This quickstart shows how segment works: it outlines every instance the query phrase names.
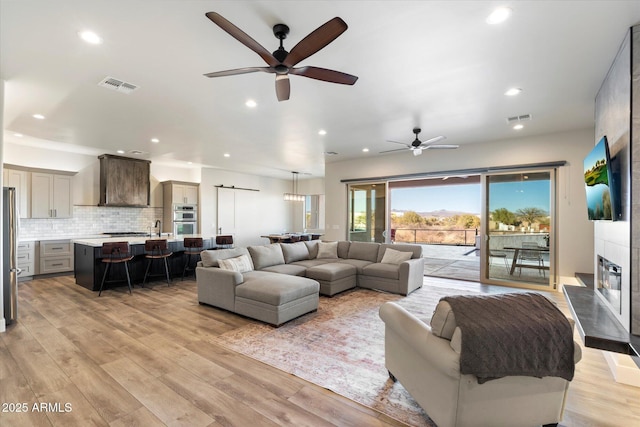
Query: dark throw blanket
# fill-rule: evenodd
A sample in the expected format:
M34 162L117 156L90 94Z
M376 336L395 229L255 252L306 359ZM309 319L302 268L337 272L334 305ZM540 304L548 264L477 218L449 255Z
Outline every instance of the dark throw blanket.
M460 358L461 373L475 375L480 383L506 376L517 375L538 377L555 376L571 381L574 375L574 348L572 328L568 320L550 300L537 293L509 293L484 296L450 296L441 298L450 304L462 334L462 344Z

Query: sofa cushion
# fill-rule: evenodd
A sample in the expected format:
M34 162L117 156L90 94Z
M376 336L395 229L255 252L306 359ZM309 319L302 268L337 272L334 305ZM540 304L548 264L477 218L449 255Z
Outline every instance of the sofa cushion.
M357 242L351 242L349 247L348 254L346 258L350 259L354 259L367 261L372 262L377 262L378 252L380 246L378 243L368 242Z
M394 250L406 252L411 252L413 259L421 258L423 249L421 245L411 244L381 244L380 247L377 262L381 262L387 249L389 248Z
M437 305L430 323L433 334L444 339L451 340L454 332L457 326L454 314L449 303L445 301L440 301Z
M338 259L338 242L319 242L318 246L318 250L316 258L319 259L327 259L325 258Z
M242 273L254 270L251 261L249 256L245 254L241 255L242 256L231 258L218 260L219 267L222 269L236 271Z
M356 267L356 270L358 274L362 274L364 268L374 263L371 263L373 262L363 260L355 259L340 259L339 262L344 264L348 264L353 266Z
M261 302L275 306L279 306L299 299L307 296L319 293L319 284L317 281L297 276L292 276L266 272L260 272L264 274L259 276L259 280L250 280L236 287L236 296Z
M308 278L330 282L347 277L354 276L356 273L356 268L348 264L342 263L328 263L307 269L306 274Z
M352 242L348 241L338 241L338 257L344 259L348 258L348 254L350 246Z
M307 268L303 266L295 264L279 264L263 268L261 271L265 271L284 274L298 276L304 276Z
M250 246L247 248L251 256L255 270L260 270L266 267L285 263L281 245L277 243L259 246Z
M362 269L362 274L368 276L373 276L377 277L390 279L397 280L399 279L399 265L395 264L384 263L373 263L366 266Z
M317 257L318 247L320 240L313 240L309 241L305 241L304 244L306 245L309 252L309 259L314 259Z
M308 268L333 262L336 260L332 259L310 259L308 260L297 261L291 264L292 265L297 265L302 266L306 268Z
M217 250L205 250L201 252L201 259L203 267L219 267L218 261L221 259L226 259L236 257L244 254L249 255L247 248L241 247L237 248Z
M385 264L393 264L398 265L405 261L409 260L413 256L412 252L399 251L393 249L387 248L384 253L383 257L380 263Z
M286 244L282 244L281 247L283 253L284 259L287 264L297 261L305 260L309 259L309 251L307 247L304 242L295 242L297 243Z

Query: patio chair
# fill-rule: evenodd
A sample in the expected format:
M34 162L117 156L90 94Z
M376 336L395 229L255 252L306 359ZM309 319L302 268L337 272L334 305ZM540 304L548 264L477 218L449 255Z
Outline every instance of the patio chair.
M544 269L541 267L544 267L544 261L541 252L537 249L539 249L539 245L535 242L522 242L522 248L519 252L518 258L519 264L521 264L528 261L537 263L539 268L539 272L542 273L543 277L545 276ZM520 267L519 274L520 276L522 272L522 267ZM528 247L531 250L527 250Z

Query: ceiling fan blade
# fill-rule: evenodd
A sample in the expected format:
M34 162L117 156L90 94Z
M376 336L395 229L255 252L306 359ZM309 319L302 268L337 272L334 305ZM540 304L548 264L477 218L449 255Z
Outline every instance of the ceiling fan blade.
M308 35L293 47L283 62L284 65L290 68L322 49L329 44L344 32L348 27L346 23L339 17L335 17L318 28Z
M328 82L349 85L353 85L357 81L358 77L337 71L317 67L307 66L308 67L293 68L289 70L289 73L310 78Z
M391 140L387 140L386 142L389 142L403 145L407 147L407 148L411 148L412 146L409 144L402 142L395 141Z
M276 93L278 101L284 101L289 99L290 95L290 83L289 79L287 75L276 75Z
M266 49L243 31L222 16L215 12L209 12L204 14L213 22L233 37L252 50L256 53L269 65L273 67L279 64L279 61Z
M421 144L423 147L427 145L433 144L440 141L444 140L447 138L444 136L437 136L432 138L431 138L422 142Z
M395 152L400 151L404 151L408 149L407 148L403 148L399 149L395 149L378 152L382 154L383 153Z
M273 73L276 71L269 67L249 67L245 68L242 68L223 71L215 72L204 74L204 76L212 78L213 77L218 77L234 75L251 73L256 72L262 72Z
M431 145L421 148L428 149L455 149L459 148L459 145L445 144L434 144L436 145Z

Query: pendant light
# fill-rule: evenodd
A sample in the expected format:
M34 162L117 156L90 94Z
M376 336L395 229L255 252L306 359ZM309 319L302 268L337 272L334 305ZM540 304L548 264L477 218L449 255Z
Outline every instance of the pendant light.
M287 201L302 202L305 200L305 196L297 193L298 187L298 172L292 171L292 193L284 193L284 200Z

